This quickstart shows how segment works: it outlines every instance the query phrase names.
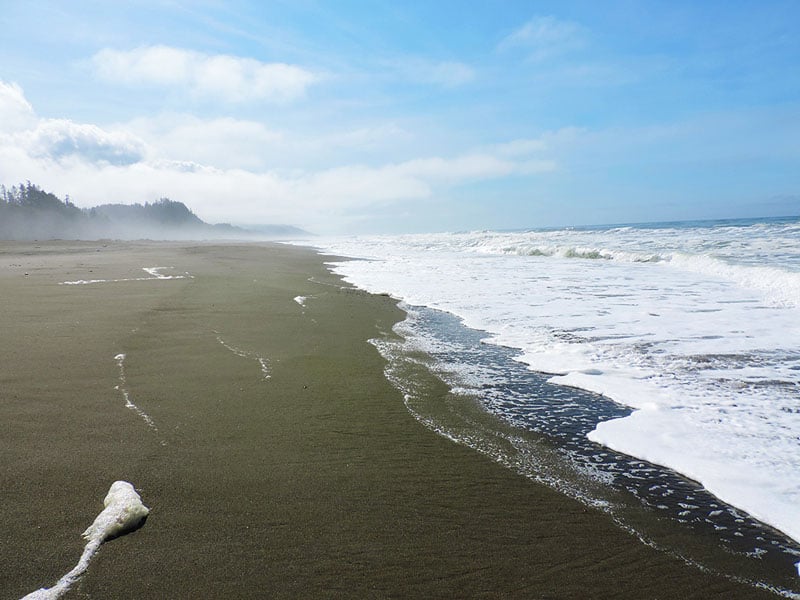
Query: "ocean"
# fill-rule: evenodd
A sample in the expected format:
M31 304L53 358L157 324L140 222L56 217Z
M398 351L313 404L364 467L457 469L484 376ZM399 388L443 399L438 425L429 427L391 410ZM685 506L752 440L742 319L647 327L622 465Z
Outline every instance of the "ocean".
M331 262L331 268L360 289L397 297L409 316L390 334L373 341L387 359L387 375L404 393L409 410L424 424L460 443L467 444L530 477L611 514L618 523L645 542L697 564L796 598L800 590L800 217L511 231L495 231L319 239L314 245L324 252L351 259ZM423 371L446 383L451 392L438 405L425 398ZM475 405L494 419L490 422L475 416Z

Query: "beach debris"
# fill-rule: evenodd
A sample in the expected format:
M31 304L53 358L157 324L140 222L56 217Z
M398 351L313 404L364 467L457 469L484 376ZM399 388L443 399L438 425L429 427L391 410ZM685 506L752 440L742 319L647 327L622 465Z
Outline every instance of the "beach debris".
M93 556L103 543L139 528L144 522L149 512L131 483L124 481L116 481L111 486L104 500L104 509L81 535L88 541L76 566L66 574L51 588L41 588L25 596L22 600L56 600L65 594L80 576L85 573Z

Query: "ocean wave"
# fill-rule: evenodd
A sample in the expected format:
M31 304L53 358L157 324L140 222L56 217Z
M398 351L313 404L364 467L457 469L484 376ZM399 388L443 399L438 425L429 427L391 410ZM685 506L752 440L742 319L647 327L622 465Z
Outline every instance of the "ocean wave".
M411 304L446 311L461 318L467 327L487 332L488 342L520 350L517 359L535 371L559 375L552 382L593 391L652 416L667 415L665 419L620 420L597 431L605 444L623 449L629 427L644 424L647 428L638 438L642 447L628 448L629 454L650 456L710 486L735 506L742 506L782 531L800 536L800 520L781 506L792 506L798 497L797 415L800 345L800 241L797 223L765 223L740 226L633 227L516 232L477 232L373 237L322 242L327 252L371 260L339 263L334 268L350 282L370 292L388 293ZM753 486L736 478L737 473L764 473L771 485ZM732 481L719 483L720 472Z
M623 227L606 230L571 230L515 232L511 233L486 231L462 233L412 235L369 239L361 250L373 246L379 255L381 244L401 242L401 246L413 251L463 253L496 256L610 261L624 263L659 265L733 282L740 287L758 292L768 305L779 307L800 307L800 226L793 224L774 225L758 223L745 227L696 228L685 230L671 228L644 230L633 227Z
M779 307L800 307L800 272L792 272L780 267L770 266L757 266L733 264L709 255L692 255L680 253L674 253L667 259L670 266L692 272L728 280L735 283L741 287L761 292L765 300L769 305Z

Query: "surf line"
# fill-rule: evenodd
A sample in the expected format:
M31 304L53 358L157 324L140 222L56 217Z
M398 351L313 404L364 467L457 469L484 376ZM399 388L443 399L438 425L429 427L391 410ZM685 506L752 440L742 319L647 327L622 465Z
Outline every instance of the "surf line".
M190 273L186 272L181 275L164 275L161 271L174 267L144 267L141 269L148 273L149 277L128 278L116 279L107 279L81 280L60 282L59 285L84 285L102 283L111 283L133 281L166 280L189 279L195 278Z
M215 332L217 341L225 348L237 356L250 360L255 360L259 365L264 380L267 380L271 378L268 361L262 357L255 353L243 350L226 342L216 330Z
M140 416L150 428L157 432L159 431L152 418L130 400L130 393L127 387L127 383L124 363L126 356L123 352L114 357L117 363L119 371L119 379L120 383L114 388L121 392L126 408L130 409Z
M92 558L104 542L138 529L144 522L150 510L142 503L141 498L131 483L124 481L116 481L111 486L104 500L104 508L91 525L83 532L82 537L88 541L77 565L65 575L51 588L41 588L23 597L22 600L56 600L64 595L71 587L86 571Z

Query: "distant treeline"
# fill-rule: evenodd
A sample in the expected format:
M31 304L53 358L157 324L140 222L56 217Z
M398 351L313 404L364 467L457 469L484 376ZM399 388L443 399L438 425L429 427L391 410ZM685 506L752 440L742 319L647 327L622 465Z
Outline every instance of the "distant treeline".
M31 183L27 182L10 188L0 185L0 239L15 240L38 239L90 239L107 238L136 239L140 238L165 239L239 238L257 236L270 236L270 229L274 227L273 236L304 234L301 230L288 226L260 226L257 232L225 224L215 225L207 224L198 217L183 203L164 198L152 203L127 205L119 204L107 204L88 209L77 208L70 200L68 196L63 200Z

